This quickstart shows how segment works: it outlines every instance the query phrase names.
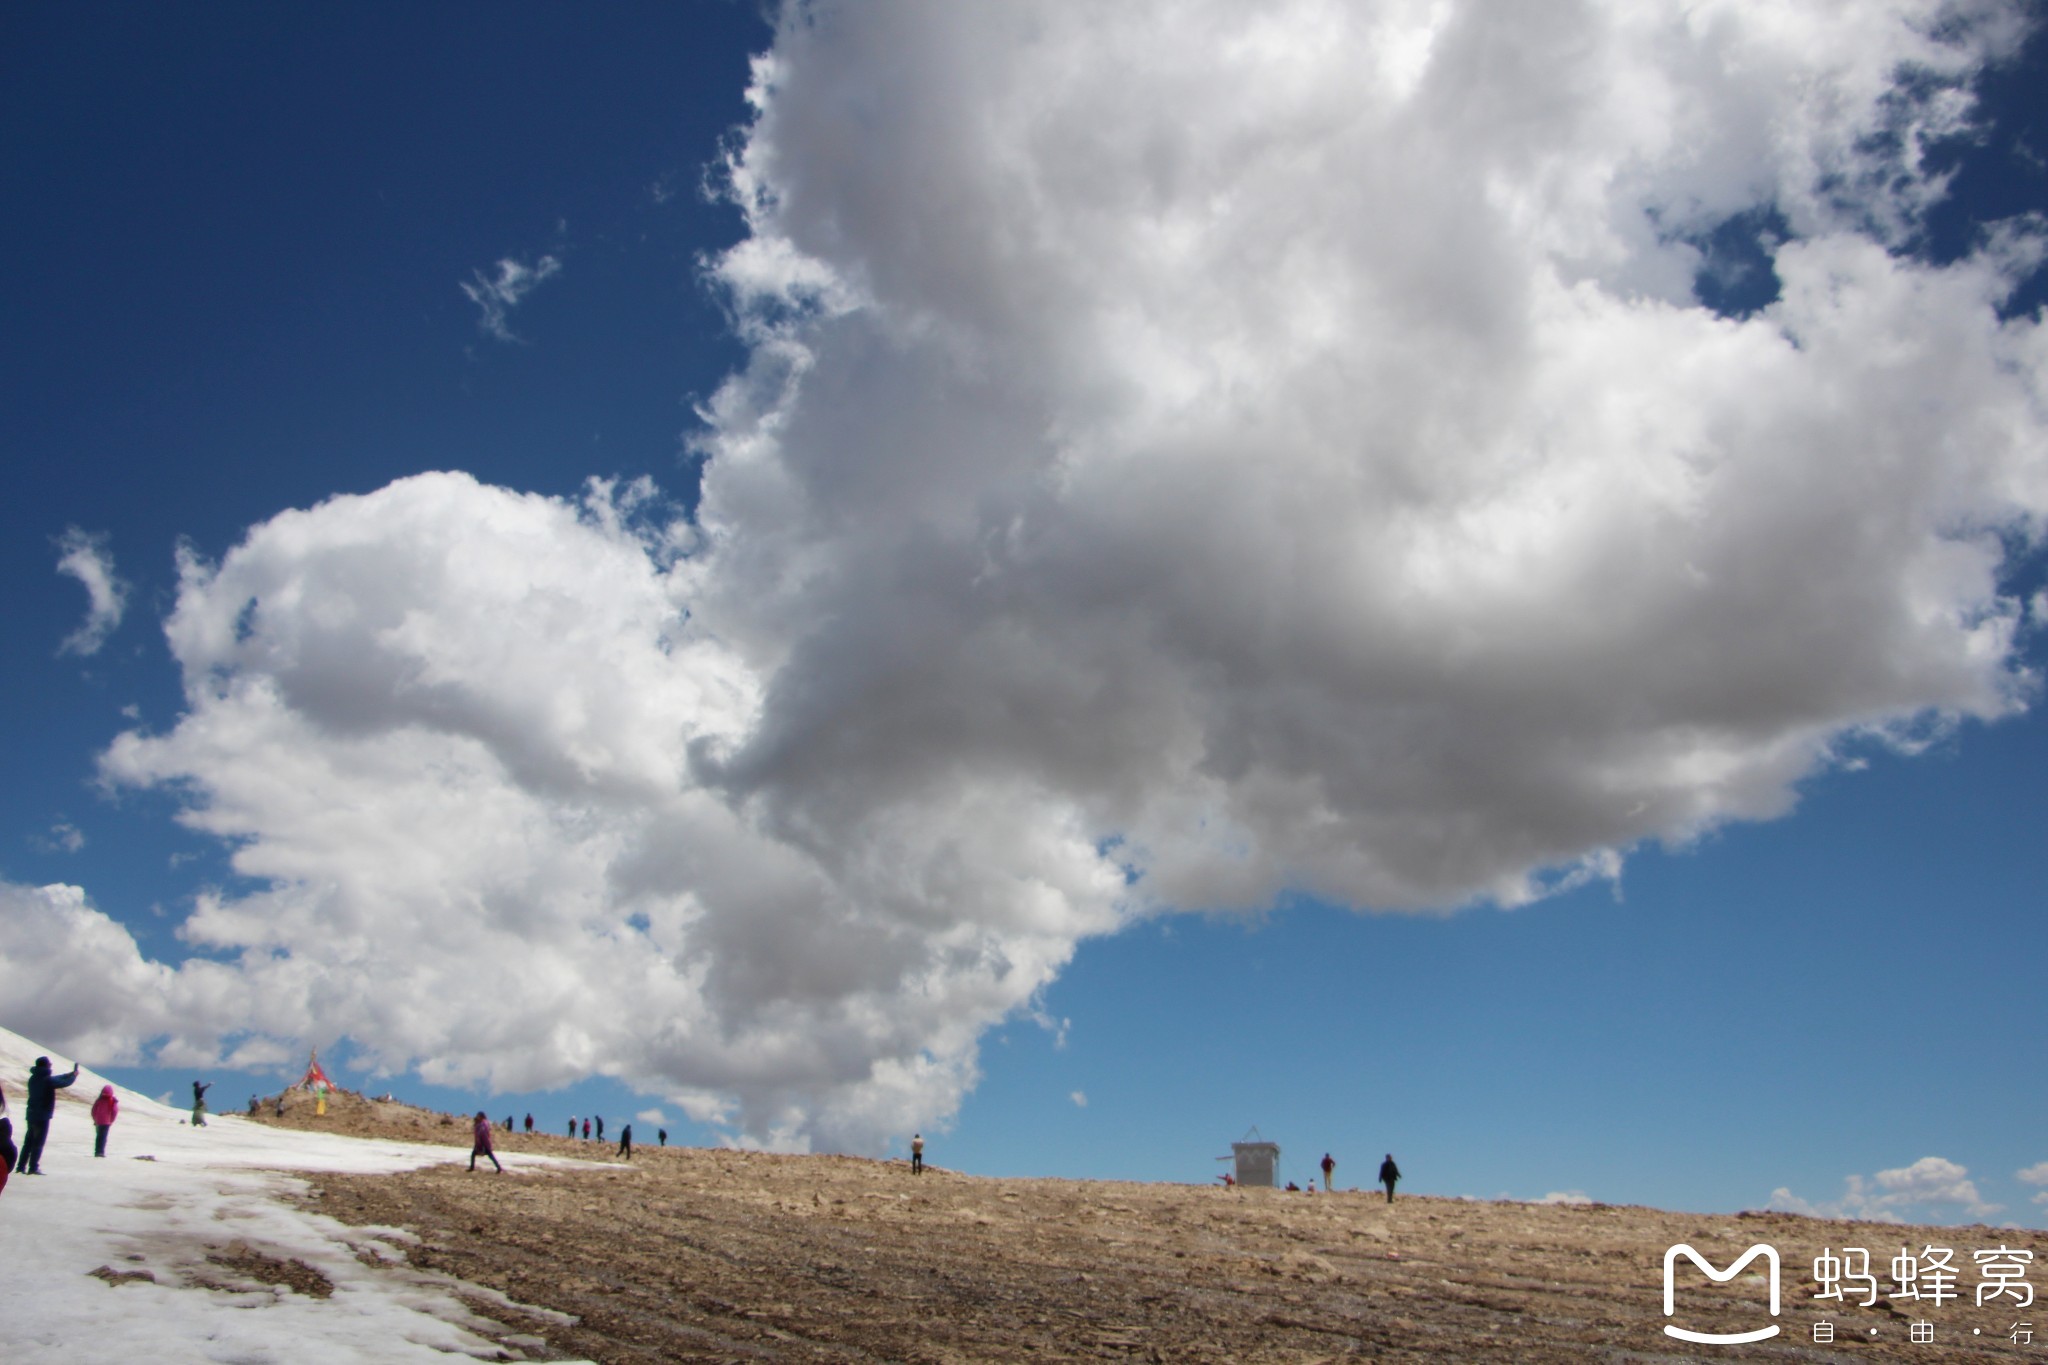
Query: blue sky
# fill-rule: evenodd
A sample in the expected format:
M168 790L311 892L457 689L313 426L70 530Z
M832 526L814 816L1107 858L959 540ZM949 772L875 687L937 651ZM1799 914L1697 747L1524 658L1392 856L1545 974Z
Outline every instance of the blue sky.
M746 4L435 7L411 14L108 6L9 13L0 88L10 270L0 397L7 463L0 863L11 973L0 1020L155 1093L209 1074L232 1099L322 1044L343 1082L462 1110L663 1115L672 1137L895 1151L922 1125L936 1162L982 1172L1204 1181L1254 1123L1301 1179L1326 1149L1358 1184L1390 1149L1420 1192L2026 1222L2048 1220L2048 1099L2040 1089L2047 735L2037 696L2048 425L2037 228L1987 229L2047 209L2044 40L2005 29L1922 51L1909 22L1851 25L1817 76L1742 26L1660 47L1588 5L1589 67L1473 16L1404 46L1382 31L1320 37L1289 7L1270 45L1232 45L1230 8L1169 23L1142 7L1099 34L883 5L776 28ZM81 544L126 587L92 649L83 581L58 561ZM1669 138L1612 132L1650 87L1686 94ZM1851 91L1837 128L1797 101L1810 89ZM415 648L399 681L364 659Z

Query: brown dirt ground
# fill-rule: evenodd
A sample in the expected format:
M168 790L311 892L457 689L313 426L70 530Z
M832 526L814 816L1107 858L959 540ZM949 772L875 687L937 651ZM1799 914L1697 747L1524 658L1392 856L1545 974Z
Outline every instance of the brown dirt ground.
M2048 1305L1974 1304L1974 1250L2005 1246L2034 1252L2029 1284L2048 1284L2048 1237L2037 1231L1906 1227L1771 1214L1697 1215L1609 1205L1549 1206L1404 1197L1389 1207L1377 1191L1315 1195L1157 1184L980 1178L935 1169L913 1178L904 1162L637 1146L629 1164L596 1143L509 1135L498 1148L600 1159L603 1168L471 1174L458 1164L389 1177L316 1177L310 1206L352 1224L403 1225L420 1235L410 1262L570 1316L573 1326L473 1305L507 1326L506 1359L586 1358L603 1362L1009 1362L1097 1359L1162 1362L1767 1360L2048 1361ZM1750 1347L1692 1347L1662 1335L1662 1256L1682 1240L1723 1266L1754 1242L1771 1242L1783 1257L1782 1336ZM1956 1248L1962 1300L1931 1311L1910 1303L1816 1305L1809 1268L1822 1247L1865 1246L1885 1289L1891 1257L1928 1243ZM1693 1270L1680 1283L1678 1321L1705 1331L1736 1331L1765 1322L1761 1282L1714 1287ZM468 1138L459 1123L411 1112L336 1114L336 1126L368 1136ZM1934 1344L1908 1343L1910 1322L1934 1323ZM1835 1323L1834 1345L1814 1345L1812 1325ZM2037 1327L2032 1346L2009 1339L2019 1320Z

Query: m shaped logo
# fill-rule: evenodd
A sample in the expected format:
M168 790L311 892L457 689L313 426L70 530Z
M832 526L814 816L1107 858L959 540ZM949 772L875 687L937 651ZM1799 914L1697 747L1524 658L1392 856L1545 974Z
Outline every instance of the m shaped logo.
M1774 1318L1780 1313L1780 1262L1776 1249L1768 1244L1754 1244L1725 1270L1718 1270L1689 1244L1677 1244L1668 1248L1664 1256L1663 1287L1664 1314L1668 1317L1675 1315L1675 1294L1674 1271L1677 1260L1682 1255L1688 1259L1712 1281L1723 1284L1730 1281L1761 1255L1769 1264L1769 1312ZM1750 1331L1734 1333L1707 1333L1690 1330L1666 1323L1664 1333L1677 1339L1700 1344L1727 1345L1757 1342L1777 1335L1781 1328L1775 1323Z

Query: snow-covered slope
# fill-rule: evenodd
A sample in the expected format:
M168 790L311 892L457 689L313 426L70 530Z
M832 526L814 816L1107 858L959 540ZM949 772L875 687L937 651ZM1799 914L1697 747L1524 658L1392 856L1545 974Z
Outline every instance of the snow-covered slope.
M393 1172L467 1158L466 1150L272 1128L232 1115L210 1115L205 1129L189 1127L186 1113L117 1086L120 1109L105 1159L95 1159L89 1106L106 1080L82 1068L76 1084L60 1093L39 1176L14 1175L0 1194L0 1359L8 1362L363 1361L447 1360L449 1353L496 1359L500 1347L472 1330L483 1325L453 1292L494 1300L494 1292L389 1265L374 1268L356 1256L359 1248L386 1262L402 1261L405 1235L395 1230L357 1229L295 1207L283 1197L301 1185L284 1171ZM235 1259L236 1245L279 1262L296 1259L318 1270L335 1288L326 1299L260 1284L207 1256ZM18 1143L24 1126L25 1084L34 1057L49 1054L60 1076L72 1061L0 1028L0 1078ZM537 1166L567 1164L549 1158L505 1155L506 1179L532 1176ZM99 1268L151 1276L115 1282L91 1274Z

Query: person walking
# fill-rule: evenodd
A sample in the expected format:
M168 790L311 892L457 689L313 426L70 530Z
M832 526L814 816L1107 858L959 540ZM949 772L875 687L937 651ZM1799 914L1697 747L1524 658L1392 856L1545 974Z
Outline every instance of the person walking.
M604 1122L601 1116L597 1116L595 1120L596 1128L596 1140L602 1142L604 1139Z
M1320 1165L1323 1176L1325 1193L1333 1192L1332 1180L1336 1162L1327 1151L1321 1161Z
M118 1114L118 1101L114 1093L113 1087L109 1084L104 1086L91 1107L91 1117L96 1129L94 1157L105 1158L109 1131Z
M632 1128L630 1123L623 1126L618 1154L621 1158L630 1159L631 1155L632 1135Z
M1401 1173L1392 1156L1389 1152L1379 1170L1379 1182L1385 1186L1387 1203L1391 1204L1394 1199L1395 1186L1401 1178Z
M534 1120L532 1115L529 1111L525 1116L524 1121L524 1129L526 1134L531 1135L534 1130Z
M19 1173L41 1175L40 1159L54 1112L56 1090L70 1087L78 1076L78 1066L62 1077L54 1076L50 1059L43 1055L33 1063L28 1081L24 1134L13 1168Z
M924 1141L920 1134L914 1134L911 1144L911 1157L913 1174L921 1175L924 1165L923 1153L924 1149Z
M659 1145L665 1148L667 1135L665 1128L658 1128L658 1137Z
M210 1087L211 1083L194 1080L193 1085L193 1098L192 1113L190 1122L191 1126L208 1126L206 1122L206 1112L205 1093Z
M585 1140L590 1140L591 1136L591 1119L587 1117L582 1120L582 1135Z
M572 1140L576 1137L577 1119L574 1115L569 1117L567 1134Z
M488 1158L500 1174L503 1169L494 1153L491 1132L491 1123L485 1111L477 1111L473 1127L473 1149L471 1153L469 1171L475 1172L477 1157L482 1156Z

